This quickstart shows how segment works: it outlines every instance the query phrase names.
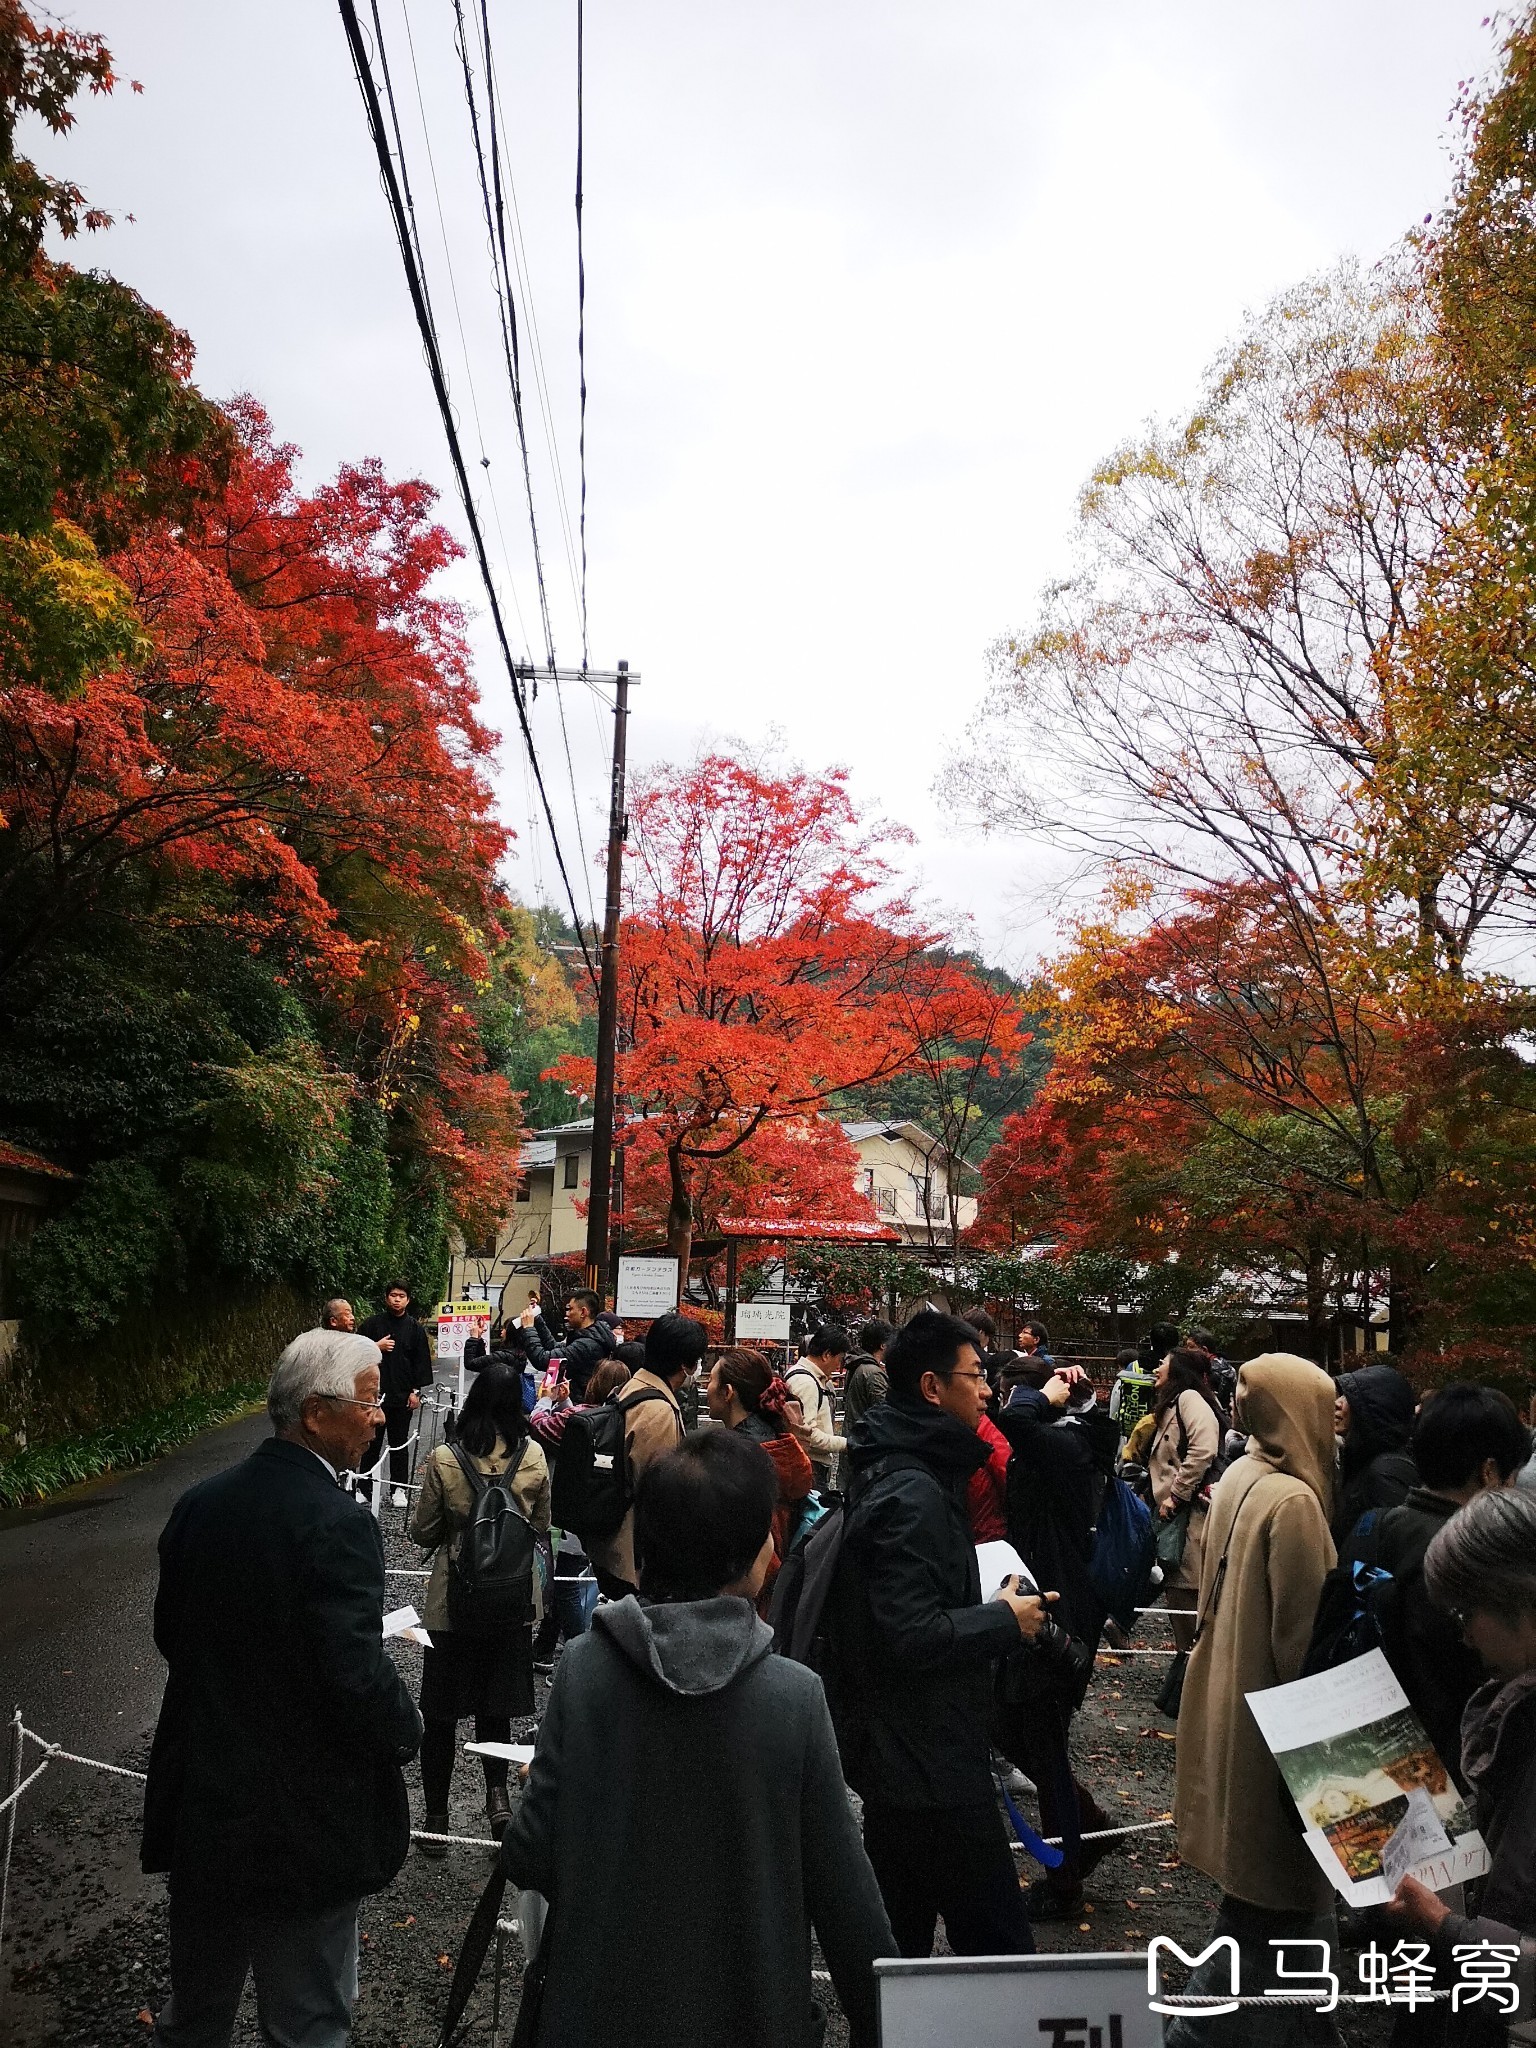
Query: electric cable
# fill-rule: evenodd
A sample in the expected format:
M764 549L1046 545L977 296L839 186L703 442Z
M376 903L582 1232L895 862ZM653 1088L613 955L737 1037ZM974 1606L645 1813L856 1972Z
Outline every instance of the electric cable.
M369 0L375 39L395 143L395 156L400 168L400 178L410 224L412 239L418 267L425 271L414 199L409 179L401 125L389 65L378 0Z
M400 7L443 254L465 376L485 480L501 552L503 568L522 639L531 663L531 645L518 596L491 461L486 449L485 434L454 265L412 30L407 0L400 0ZM418 268L422 277L429 315L435 320L429 294L425 292L426 266L418 234L414 243ZM375 4L375 25L379 38L380 58L387 77L387 50ZM403 173L405 166L403 133L397 121L395 129Z
M406 274L406 279L462 503L522 731L583 958L595 988L599 978L581 923L529 722L525 693L512 652L477 510L471 490L429 303L425 274L418 269L410 237L409 220L389 147L384 119L354 0L337 0Z
M524 327L528 336L534 371L534 386L554 485L564 551L574 605L579 609L580 601L574 542L571 529L568 496L553 418L540 329L532 291L531 276L514 181L508 168L502 172L510 207L512 231L511 248L518 297L522 305ZM495 64L494 49L489 48L485 61L492 99L497 111L496 136L506 131L506 121Z
M507 249L506 216L497 98L493 85L493 57L488 0L480 0L479 21L481 36L479 54L485 78L490 170L488 174L462 0L453 0L456 44L462 72L496 296L507 375L513 401L522 461L549 668L557 667L538 532L523 410L513 271ZM561 738L589 917L594 929L598 923L577 788L563 692L557 694ZM582 602L583 672L588 665L584 594Z
M488 244L506 372L511 394L526 492L527 509L547 663L552 671L557 664L534 501L523 408L515 308L510 302L510 280L506 276L505 224L499 167L494 148L494 109L487 105L493 140L493 174L496 190L494 209L481 134L480 119L462 0L453 0L456 46L460 60Z

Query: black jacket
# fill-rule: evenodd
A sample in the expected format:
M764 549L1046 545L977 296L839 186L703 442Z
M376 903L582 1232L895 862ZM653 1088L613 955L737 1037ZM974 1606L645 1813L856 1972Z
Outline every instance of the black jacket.
M422 1722L382 1640L385 1576L377 1524L304 1446L272 1438L244 1461L187 1491L177 1503L162 1535L153 1636L170 1670L149 1766L141 1855L146 1871L171 1871L173 1885L240 1904L314 1911L380 1890L392 1880L409 1851L408 1808L401 1766L418 1747Z
M1487 1679L1479 1657L1466 1645L1450 1616L1430 1604L1423 1574L1423 1558L1432 1539L1458 1511L1457 1504L1416 1486L1401 1505L1384 1513L1373 1537L1355 1545L1372 1561L1392 1573L1394 1582L1384 1609L1383 1650L1439 1755L1460 1781L1461 1723L1467 1703Z
M557 2048L673 2048L809 2048L822 2037L813 2014L812 1925L857 2043L873 2045L876 2033L873 1961L897 1951L846 1795L822 1684L806 1667L771 1654L772 1636L746 1600L722 1596L700 1602L646 1605L633 1598L599 1606L589 1633L568 1644L557 1670L525 1793L502 1841L502 1867L514 1881L549 1898L549 1972L536 2040ZM659 1914L684 1882L689 1894L688 1940L669 1939Z
M1331 1524L1336 1543L1342 1547L1362 1514L1371 1508L1384 1509L1400 1505L1417 1481L1417 1471L1407 1447L1414 1420L1416 1398L1407 1380L1391 1365L1371 1365L1340 1376L1337 1389L1349 1403L1351 1422L1342 1450L1339 1498Z
M411 1393L432 1384L434 1375L428 1339L422 1325L408 1313L400 1318L384 1312L365 1319L359 1327L360 1334L376 1340L385 1335L393 1340L393 1348L382 1354L380 1369L381 1393L385 1407L400 1407L406 1403Z
M832 1597L837 1658L847 1702L844 1754L850 1783L867 1800L896 1807L933 1809L987 1801L993 1796L989 1733L990 1665L1020 1640L1013 1614L1003 1603L981 1604L979 1575L966 1507L966 1481L989 1457L987 1443L930 1403L912 1403L894 1392L856 1424L849 1440L850 1481L846 1533Z
M554 1341L541 1318L532 1329L514 1323L507 1327L507 1339L519 1345L537 1372L544 1372L553 1360L559 1360L570 1388L572 1401L578 1404L584 1401L587 1383L597 1366L616 1352L618 1339L607 1321L598 1321L558 1342Z
M1042 1589L1060 1594L1053 1618L1072 1635L1095 1645L1106 1615L1090 1574L1095 1524L1107 1477L1103 1448L1096 1440L1096 1416L1076 1417L1054 1409L1041 1392L1020 1388L1000 1412L996 1423L1011 1447L1005 1510L1010 1538ZM1118 1427L1104 1415L1102 1419L1118 1444Z

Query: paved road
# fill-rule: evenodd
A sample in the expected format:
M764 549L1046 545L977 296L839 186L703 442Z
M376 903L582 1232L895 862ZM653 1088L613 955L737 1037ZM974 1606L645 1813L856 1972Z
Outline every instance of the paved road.
M191 1485L242 1457L271 1429L264 1412L213 1429L152 1465L73 1489L45 1507L0 1514L0 1710L20 1705L29 1726L72 1749L121 1762L120 1749L139 1745L153 1728L165 1672L149 1634L157 1572L157 1541L174 1502ZM40 1803L29 1794L24 1810L34 1818Z
M271 1428L264 1412L213 1429L153 1465L71 1490L45 1507L0 1514L0 1712L20 1705L29 1728L78 1752L142 1768L157 1714L165 1672L150 1635L159 1535L174 1502L190 1485L244 1456ZM70 1974L81 1954L151 1882L138 1873L136 1853L140 1787L58 1764L21 1801L10 1912L0 1970L0 2039L16 2045L84 2039L63 2017L50 1983L9 1996L11 1972L34 1958L56 1958L48 1978ZM142 1959L125 1953L117 2007L131 2029ZM0 1737L0 1756L8 1790L8 1743Z

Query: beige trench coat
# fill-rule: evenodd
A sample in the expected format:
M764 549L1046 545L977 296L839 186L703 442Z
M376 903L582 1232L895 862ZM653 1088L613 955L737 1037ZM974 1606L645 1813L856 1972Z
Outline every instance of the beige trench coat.
M448 1631L447 1590L449 1563L474 1505L470 1486L450 1446L440 1444L420 1468L421 1487L410 1519L409 1534L420 1545L437 1550L420 1616L428 1630ZM539 1534L550 1528L550 1477L542 1448L529 1436L511 1490L515 1504ZM477 1471L488 1477L500 1477L511 1463L504 1441L498 1436L494 1455L470 1459Z
M1329 1530L1334 1388L1326 1373L1304 1360L1278 1353L1245 1364L1238 1382L1239 1425L1250 1431L1249 1449L1218 1482L1207 1521L1199 1606L1202 1629L1188 1664L1178 1725L1175 1815L1180 1855L1239 1899L1274 1911L1322 1912L1332 1889L1301 1838L1299 1819L1244 1696L1299 1677L1324 1579L1337 1557Z

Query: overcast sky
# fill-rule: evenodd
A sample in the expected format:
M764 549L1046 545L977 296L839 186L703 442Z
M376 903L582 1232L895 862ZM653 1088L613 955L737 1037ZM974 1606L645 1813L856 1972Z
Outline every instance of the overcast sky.
M586 0L589 536L592 663L640 670L631 748L640 762L689 756L706 737L770 738L808 765L847 764L857 797L915 832L914 866L932 897L973 920L988 953L1022 967L1049 935L1035 899L1049 865L1036 848L964 839L933 801L931 780L983 691L989 643L1030 616L1034 592L1067 564L1075 495L1093 463L1152 415L1179 412L1246 307L1347 252L1371 260L1445 194L1449 111L1458 83L1490 61L1484 0L860 0ZM367 454L440 484L446 521L464 530L335 6L328 0L89 0L74 19L107 34L123 72L145 88L88 108L70 142L40 149L121 219L88 258L112 268L192 333L206 391L256 394L313 479ZM406 0L433 159L424 152L401 0L380 1L456 405L518 611L538 644L530 556L448 0ZM574 0L489 0L514 178L571 522L575 523ZM558 497L530 380L536 498L561 661L580 652ZM583 831L594 850L607 803L602 714L582 691L567 706ZM554 888L547 843L529 830L527 781L510 738L496 780L521 848L509 879L526 896ZM492 722L511 731L507 693L478 629L481 681ZM550 692L536 712L541 752L557 785L566 771Z

